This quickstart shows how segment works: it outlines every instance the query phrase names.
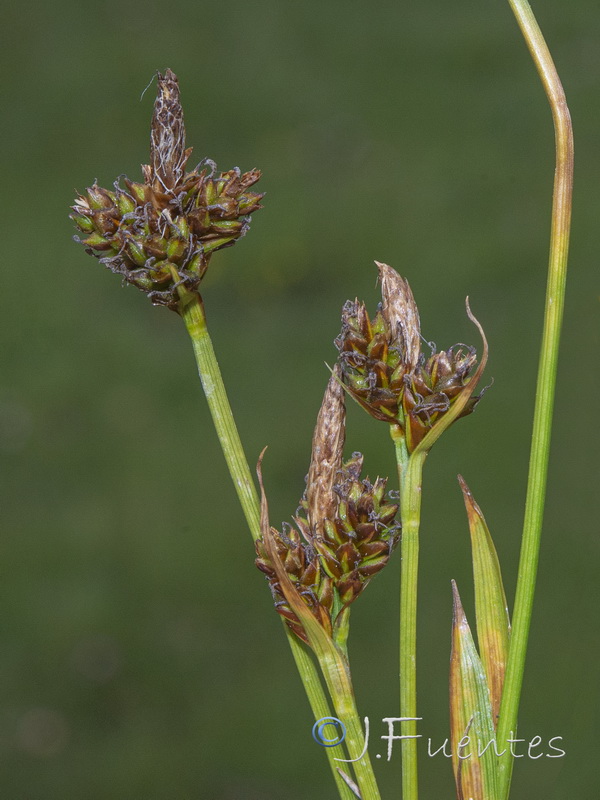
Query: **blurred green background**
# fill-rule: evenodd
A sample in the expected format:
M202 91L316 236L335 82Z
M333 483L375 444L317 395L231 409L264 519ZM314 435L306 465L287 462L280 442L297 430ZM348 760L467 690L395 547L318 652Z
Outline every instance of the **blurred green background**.
M436 446L425 468L419 647L422 732L441 745L448 727L447 696L452 577L472 615L470 559L464 510L455 476L461 471L485 512L499 551L510 599L514 591L545 277L553 167L553 137L548 106L507 3L497 0L358 3L345 1L115 2L59 2L3 8L3 375L0 393L0 447L3 465L0 588L0 795L9 800L328 800L335 795L323 753L311 739L311 715L264 581L253 565L253 551L201 394L190 346L180 320L119 281L72 242L68 209L77 186L109 185L120 172L137 179L147 154L154 86L139 100L154 71L170 66L180 77L192 160L210 156L222 167L262 168L267 196L246 240L214 257L203 291L213 338L251 464L266 443L265 475L274 523L291 516L302 493L314 420L332 359L342 303L351 296L377 304L373 259L386 260L409 278L420 307L424 334L441 346L478 339L464 312L465 294L486 330L491 350L487 376L495 381L475 415L458 423ZM543 550L519 735L564 738L565 758L518 761L512 797L557 799L598 797L598 567L598 189L600 185L600 14L596 0L546 1L536 9L563 78L574 119L577 157L573 236ZM370 716L375 754L384 716L396 716L398 555L354 608L350 647L360 712ZM394 473L393 456L385 428L350 408L348 450L362 449L370 475ZM422 751L422 798L454 797L449 761ZM399 797L399 758L375 763L384 798Z

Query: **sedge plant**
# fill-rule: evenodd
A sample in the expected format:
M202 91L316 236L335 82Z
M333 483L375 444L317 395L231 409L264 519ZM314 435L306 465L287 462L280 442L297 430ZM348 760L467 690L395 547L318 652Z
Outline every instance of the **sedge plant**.
M363 302L349 300L342 309L342 329L335 343L338 353L315 425L305 487L291 522L272 527L262 473L263 450L257 465L259 493L241 443L209 332L200 284L215 253L244 237L264 195L253 191L261 172L232 169L221 173L209 158L188 171L191 148L187 148L179 87L175 73L157 74L157 93L151 125L150 163L142 167L142 182L119 178L110 191L94 184L76 198L71 217L83 235L76 238L111 271L181 317L190 337L201 382L223 453L256 550L256 565L267 581L320 735L331 719L343 725L343 737L322 737L338 796L343 799L379 800L381 796L369 755L352 681L348 643L351 607L375 575L387 566L396 547L401 551L400 630L400 715L402 719L402 775L396 796L406 800L418 800L417 747L417 622L419 538L423 467L433 445L451 424L473 412L484 391L475 394L487 361L488 346L484 332L467 303L467 314L483 339L480 357L473 346L457 345L439 351L422 338L419 312L407 280L386 264L377 262L383 302L371 319ZM572 134L564 95L549 52L526 0L509 0L549 97L555 124L557 153L549 273L520 564L511 625L497 554L483 515L463 478L459 478L467 512L472 549L477 647L454 582L450 686L450 719L453 769L458 800L508 800L513 759L504 744L515 733L538 559L568 247L572 177ZM357 451L345 456L346 431L345 396L351 397L375 419L388 425L398 467L399 503L387 492L387 479L363 477L363 456ZM467 759L460 755L471 739L495 744Z
M349 607L373 575L384 566L399 535L393 521L398 507L385 501L385 481L360 481L362 458L358 455L345 465L346 477L342 490L338 482L345 436L344 394L337 379L330 379L315 432L309 482L304 496L305 518L296 517L296 523L302 530L302 541L270 529L265 497L261 505L243 449L207 327L203 299L197 290L215 252L234 243L247 232L252 214L259 209L262 195L250 190L261 176L258 169L243 173L238 169L218 173L214 162L206 159L189 172L185 169L192 150L187 148L178 81L173 71L157 76L158 88L151 125L150 164L143 166L143 183L119 178L110 191L94 184L76 199L71 216L85 238L76 237L102 264L145 293L154 304L167 307L180 315L190 336L204 392L235 489L257 548L257 565L268 577L289 643L316 721L331 717L331 708L344 719L346 730L345 744L325 748L340 797L380 798L354 700L346 647ZM363 525L364 546L356 548L352 541L354 529L346 530L347 515L352 513L354 526ZM330 551L329 568L322 567L322 554ZM338 442L328 456L332 436ZM326 545L323 533L327 529L331 536ZM317 539L321 542L319 558L315 548ZM340 568L332 566L339 556Z

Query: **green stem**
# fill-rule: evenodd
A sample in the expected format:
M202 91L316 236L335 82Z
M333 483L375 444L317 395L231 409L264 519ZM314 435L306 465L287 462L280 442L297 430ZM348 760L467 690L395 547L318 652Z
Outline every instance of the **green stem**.
M260 519L260 504L226 392L218 363L209 334L201 298L198 294L185 291L180 289L180 313L183 318L192 341L200 378L209 407L212 418L230 473L252 537L256 541L261 536Z
M260 503L239 436L216 357L208 331L202 301L198 294L188 292L180 286L180 312L191 339L201 381L216 431L241 505L250 531L255 542L260 536ZM316 720L331 715L328 702L315 664L310 654L284 623L285 629L295 662ZM325 749L341 800L355 800L353 794L338 773L335 758L344 758L344 749L340 746Z
M308 649L283 622L287 637L299 674L304 686L315 721L332 716L329 704L322 687L321 682L314 661ZM338 772L338 767L344 768L346 766L343 761L347 756L342 745L337 746L325 748L330 768L336 784L341 800L356 800L355 796Z
M571 214L573 173L573 138L570 117L564 92L550 53L527 0L509 0L541 79L551 107L555 131L556 157L549 264L542 343L538 374L523 534L507 667L497 732L500 749L516 729L537 571L543 517L559 344L564 300ZM500 798L509 797L512 760L508 751L500 760Z
M417 606L419 534L421 499L422 469L427 453L423 451L415 451L410 457L407 451L403 434L400 428L391 427L391 434L395 445L400 489L400 508L402 527L401 550L400 623L400 715L405 718L417 718L416 652L417 632ZM402 800L418 800L418 789L417 738L402 739ZM417 737L417 721L411 719L401 723L401 735L409 737Z
M339 649L333 645L319 654L319 661L323 675L332 699L337 716L344 724L346 728L346 737L345 742L352 765L362 800L380 800L380 795L368 751L365 747L365 737L356 705L348 661ZM339 765L344 769L348 766L343 763Z

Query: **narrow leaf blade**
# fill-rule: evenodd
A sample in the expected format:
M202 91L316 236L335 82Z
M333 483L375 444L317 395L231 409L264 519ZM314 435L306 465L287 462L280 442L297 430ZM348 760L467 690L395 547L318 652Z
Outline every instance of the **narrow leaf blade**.
M490 533L483 515L463 478L458 476L467 512L471 539L475 596L476 624L479 649L489 688L494 721L498 718L508 653L510 633L510 622L506 599L498 557Z
M494 747L495 733L489 694L486 679L460 599L456 584L452 581L453 602L452 648L450 670L450 717L452 760L458 800L499 800L497 781L497 762Z

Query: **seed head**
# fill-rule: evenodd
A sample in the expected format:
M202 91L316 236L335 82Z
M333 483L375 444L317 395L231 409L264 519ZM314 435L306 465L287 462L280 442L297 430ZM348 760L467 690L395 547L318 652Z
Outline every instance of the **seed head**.
M399 427L403 431L409 452L413 451L425 437L461 397L457 418L469 414L482 396L471 396L488 357L484 339L484 354L478 366L475 348L457 343L446 351L434 352L428 357L421 350L421 337L419 313L408 283L389 266L376 262L379 269L382 292L382 302L374 318L370 319L364 304L356 300L347 302L342 309L342 331L335 341L338 350L341 378L348 392L375 418Z
M251 214L260 207L262 195L248 190L260 179L260 172L255 169L242 174L238 167L218 174L214 163L207 158L190 172L186 172L186 165L193 149L185 147L185 130L177 78L171 70L157 76L158 87L151 127L150 164L142 166L144 183L135 182L122 175L110 191L95 184L77 197L70 216L85 237L76 239L86 247L86 251L124 279L148 294L152 302L177 310L179 301L179 286L195 292L206 271L212 254L217 250L235 243L248 230Z
M292 526L286 525L280 532L265 523L262 538L257 541L257 566L267 577L275 602L275 607L299 637L308 642L303 626L288 602L273 563L273 555L278 558L290 580L323 628L335 637L345 620L344 612L364 589L372 577L385 566L400 537L399 526L394 522L398 507L385 494L387 481L379 478L372 485L368 478L361 479L363 456L356 452L345 464L342 459L344 440L344 395L336 369L329 382L315 428L311 461L306 488ZM265 536L270 537L276 551L266 545Z

